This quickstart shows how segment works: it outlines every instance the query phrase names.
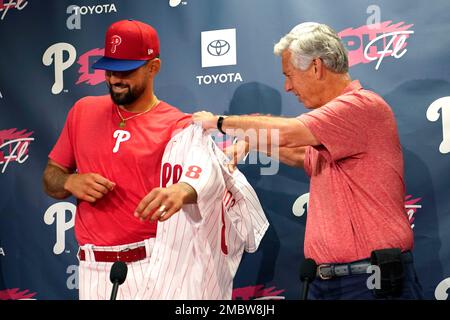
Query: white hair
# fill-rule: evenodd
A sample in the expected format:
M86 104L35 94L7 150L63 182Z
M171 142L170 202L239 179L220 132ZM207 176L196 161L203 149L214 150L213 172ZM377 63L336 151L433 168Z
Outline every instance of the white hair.
M294 27L290 32L280 39L278 43L274 45L274 54L280 56L284 50L288 49L291 53L291 62L297 68L304 71L309 67L314 58L320 58L328 69L336 73L347 73L349 68L347 52L342 42L336 32L327 25L313 22L305 22Z

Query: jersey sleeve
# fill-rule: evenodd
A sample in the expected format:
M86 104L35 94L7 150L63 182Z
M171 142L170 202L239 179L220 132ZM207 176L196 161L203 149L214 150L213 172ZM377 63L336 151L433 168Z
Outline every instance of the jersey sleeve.
M334 161L364 153L367 145L367 134L366 129L370 124L370 120L367 103L364 99L351 95L346 96L342 96L317 109L299 116L298 120L304 124L320 142L323 147L316 147L320 154L329 160Z
M73 143L74 131L73 133L74 107L69 112L64 126L58 139L56 143L50 153L49 158L65 168L72 169L76 169L76 163L74 154Z
M193 131L193 136L185 141L189 141L190 145L185 155L183 163L183 172L179 182L183 182L188 184L194 188L197 194L197 204L201 214L203 214L209 210L202 210L212 201L209 199L215 199L218 193L222 192L224 184L220 175L220 170L217 165L214 164L208 149L208 145L214 142L205 134L203 134L201 128L195 128Z

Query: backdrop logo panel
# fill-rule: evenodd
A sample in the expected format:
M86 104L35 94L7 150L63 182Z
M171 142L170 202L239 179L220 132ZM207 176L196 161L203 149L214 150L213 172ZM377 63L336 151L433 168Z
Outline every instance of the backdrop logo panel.
M29 157L28 152L30 143L35 140L31 136L34 132L27 132L27 129L21 131L17 131L17 128L12 128L14 129L0 130L0 163L1 173L4 173L10 162L16 162L20 164L24 163Z
M405 209L408 216L409 221L411 225L411 228L414 228L414 224L415 216L417 210L422 208L422 205L418 203L420 202L422 198L412 198L412 195L407 195L405 199Z
M447 300L449 296L448 292L450 288L450 278L447 278L445 279L439 283L435 290L435 296L436 300Z
M21 290L18 288L11 288L13 289L0 290L0 300L36 300L32 298L37 294L35 292L31 292L27 289L25 290Z
M375 68L377 71L385 57L393 57L397 59L401 58L407 51L406 47L407 45L406 41L410 35L415 32L409 29L414 25L410 24L405 26L403 21L392 25L392 21L385 21L385 22L369 25L364 25L356 29L350 28L344 30L338 33L344 44L348 50L349 61L349 65L352 66L362 63L369 63L377 61Z
M57 43L50 46L44 53L42 61L45 66L54 66L54 82L51 89L53 94L60 94L64 88L64 72L73 65L77 57L77 52L74 46L68 43ZM105 81L104 71L91 69L91 65L104 54L104 49L96 48L88 51L81 55L77 61L80 66L78 72L80 75L75 85L77 85L84 83L93 86ZM67 56L67 60L63 58Z
M271 287L265 288L264 285L257 285L255 286L250 286L239 288L233 289L232 296L232 300L251 300L249 299L258 300L262 300L269 299L273 300L280 299L285 299L285 297L280 295L286 290L281 289L277 291L276 287Z
M307 207L309 199L309 193L305 193L297 198L295 202L293 203L292 208L292 212L295 216L299 217L303 216L306 212Z
M9 10L12 9L22 10L27 6L28 2L28 1L23 0L19 0L15 1L14 0L10 0L6 2L4 0L0 0L0 11L1 15L0 17L0 21L5 19L6 15L7 15Z
M71 15L66 19L66 27L70 30L78 29L77 30L81 29L81 16L87 15L91 15L96 14L94 15L106 14L117 13L117 9L115 3L109 4L89 5L85 6L71 5L66 8L66 13Z
M438 120L442 115L442 127L443 139L439 147L439 151L443 154L450 153L450 96L446 97L440 98L433 102L427 109L426 116L428 120L434 122Z
M70 67L75 62L77 53L75 47L68 43L55 43L48 48L43 54L42 61L45 66L49 66L53 65L54 69L54 83L51 90L52 94L59 94L63 90L64 86L64 71ZM64 56L67 56L67 60L64 60Z
M415 215L418 209L422 209L422 205L418 202L423 199L421 198L417 198L413 199L411 195L407 195L405 199L405 206L406 214L408 215L409 223L411 223L411 228L414 228L414 223Z
M219 66L236 65L236 29L224 29L220 30L208 31L201 32L201 44L202 64L202 68L209 67Z
M79 269L78 265L69 265L67 268L66 273L66 274L70 275L68 276L66 281L66 285L69 290L78 290L79 288Z
M52 205L47 209L44 215L44 222L48 225L52 225L56 222L56 241L53 250L54 254L58 255L64 252L66 243L66 232L74 227L75 214L76 210L76 206L69 202L60 202ZM65 213L70 212L70 217L68 220Z
M104 54L104 49L97 48L88 51L80 56L77 62L80 66L78 72L80 75L76 83L76 85L83 83L90 85L96 85L105 81L105 74L104 70L95 69L91 69L91 65L93 64L94 60L96 60Z
M180 5L181 3L182 5L182 0L169 0L169 5L172 7L176 7Z
M202 68L216 67L221 66L231 66L237 64L236 33L236 29L226 29L207 31L201 32L201 54ZM240 72L230 72L228 73L224 73L200 75L196 76L199 85L224 84L238 82L243 82Z

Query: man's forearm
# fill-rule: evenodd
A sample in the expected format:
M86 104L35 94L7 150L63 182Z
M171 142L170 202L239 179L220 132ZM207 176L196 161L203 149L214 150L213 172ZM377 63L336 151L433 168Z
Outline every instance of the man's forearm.
M58 199L63 199L68 197L72 194L69 191L65 190L64 186L70 174L65 172L61 169L55 166L51 165L47 165L47 166L44 172L43 179L44 189L47 194L52 197Z
M249 141L252 149L256 149L259 151L264 151L260 149L271 149L271 141L274 136L278 136L277 145L283 147L298 147L318 144L316 140L305 126L298 120L294 118L290 118L267 116L230 116L225 118L222 124L222 130L229 132L233 135L237 135L241 139L245 139L248 143ZM252 130L254 130L258 139L257 146L252 145L252 143L249 139ZM259 140L265 133L264 143L267 145L262 145Z
M274 129L278 130L282 130L286 126L289 119L287 118L267 116L228 116L223 122L222 126L223 130L232 129L241 129L245 131L250 129L254 129L258 130L263 129L270 130Z
M278 156L278 160L283 163L289 166L295 167L302 168L304 167L304 163L305 151L306 147L302 147L292 148L281 147L279 150Z

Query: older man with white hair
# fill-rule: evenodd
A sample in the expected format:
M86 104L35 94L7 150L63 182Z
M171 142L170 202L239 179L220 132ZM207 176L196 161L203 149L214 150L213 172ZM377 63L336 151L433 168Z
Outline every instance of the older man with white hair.
M310 178L310 194L304 248L305 257L312 259L317 263L317 278L312 282L308 299L422 299L422 290L415 272L411 250L413 246L413 233L404 208L405 189L403 175L403 158L394 115L389 105L377 94L363 88L358 80L352 80L348 72L349 67L347 52L336 32L327 25L308 22L297 25L274 46L274 53L281 57L286 91L295 94L300 102L311 111L294 118L265 116L217 116L205 111L194 113L194 121L201 122L205 129L217 129L223 132L233 133L235 129L274 133L278 133L279 141L278 157L280 161L292 166L304 168ZM274 150L261 143L250 144L244 139L233 148L247 149L253 145L257 151ZM369 271L375 270L374 277ZM243 154L238 151L233 154Z

